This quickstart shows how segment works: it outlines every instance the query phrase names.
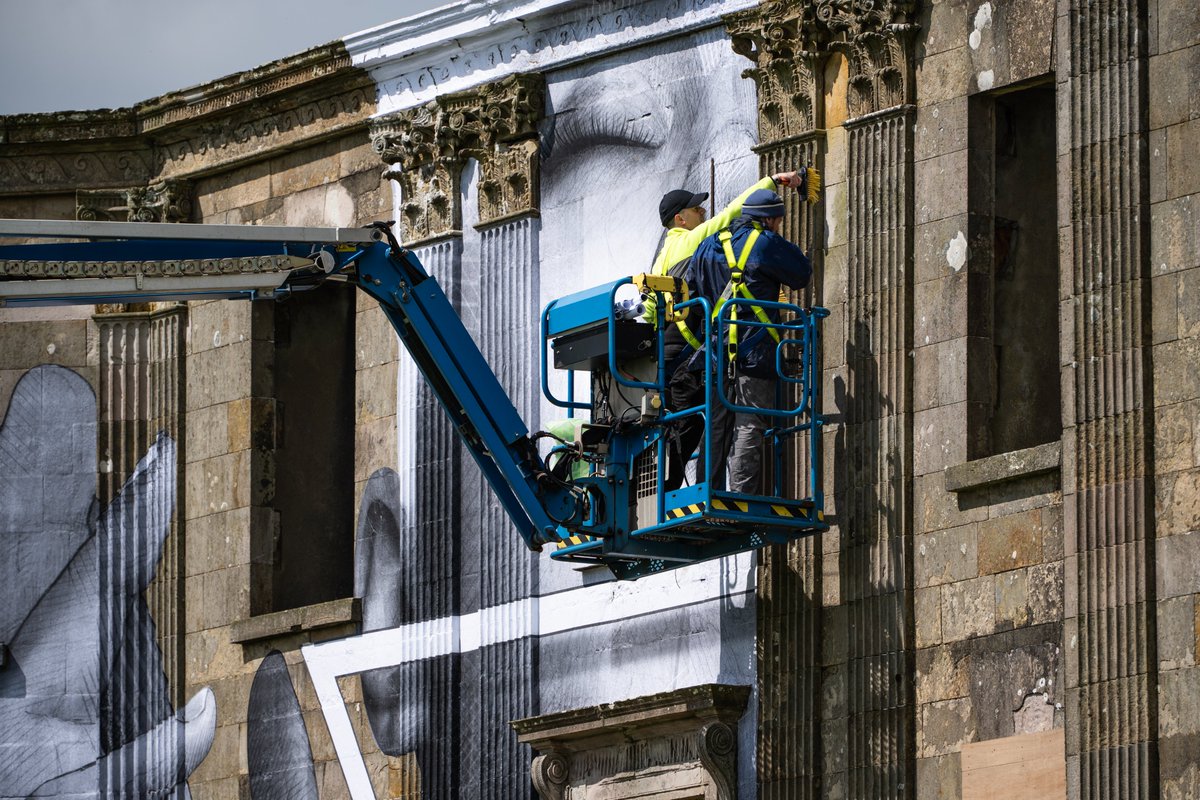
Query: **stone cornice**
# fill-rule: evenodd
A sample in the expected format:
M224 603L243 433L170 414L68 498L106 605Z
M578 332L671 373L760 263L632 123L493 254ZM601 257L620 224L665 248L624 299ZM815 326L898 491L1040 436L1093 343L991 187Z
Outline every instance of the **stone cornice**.
M481 2L460 2L442 9L347 37L345 43L354 63L369 70L379 84L379 113L385 114L422 105L440 95L462 91L520 72L542 72L597 56L719 25L722 15L755 6L755 0L602 0L485 0Z
M365 127L374 110L375 88L370 76L353 65L342 44L337 42L207 83L161 96L127 108L0 116L0 195L125 188L169 178L190 178L224 169Z

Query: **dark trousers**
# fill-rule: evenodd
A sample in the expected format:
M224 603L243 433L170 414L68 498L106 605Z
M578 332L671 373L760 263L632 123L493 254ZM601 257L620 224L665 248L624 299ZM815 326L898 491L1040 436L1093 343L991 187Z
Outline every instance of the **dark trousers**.
M669 463L665 483L667 491L681 488L685 477L685 467L693 452L704 441L705 425L704 417L701 413L686 418L676 424L675 434L671 438L669 450ZM735 419L714 394L713 402L712 441L712 473L713 488L721 489L725 488L725 475L727 459L733 433ZM672 375L668 384L667 408L676 411L703 404L705 396L704 369L692 370L680 366ZM696 480L701 483L706 477L704 454L702 449L697 464Z

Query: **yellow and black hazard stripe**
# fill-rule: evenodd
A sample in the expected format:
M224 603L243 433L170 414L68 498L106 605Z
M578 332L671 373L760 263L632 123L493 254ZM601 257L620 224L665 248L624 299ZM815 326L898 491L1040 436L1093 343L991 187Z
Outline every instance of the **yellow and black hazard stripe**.
M666 519L678 519L687 516L703 512L705 506L704 502L681 507L668 511L666 515Z
M599 538L581 534L576 534L558 542L558 549L564 549L573 546L595 541Z
M735 507L737 511L748 512L749 510L749 504L743 501L733 501L733 508L726 501L718 499L714 499L712 504L715 509L726 511L734 510Z

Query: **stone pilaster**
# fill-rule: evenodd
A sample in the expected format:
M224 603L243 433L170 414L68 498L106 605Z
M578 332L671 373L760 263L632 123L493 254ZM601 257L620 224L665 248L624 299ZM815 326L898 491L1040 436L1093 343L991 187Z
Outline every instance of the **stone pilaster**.
M914 717L912 698L911 510L908 462L911 445L911 379L907 355L911 347L912 169L910 36L915 3L906 1L853 6L824 0L802 4L770 2L725 18L735 50L755 62L744 74L758 85L760 158L764 174L824 161L823 65L836 52L849 64L847 134L849 275L835 277L848 293L844 314L851 328L843 367L848 384L842 406L842 423L833 457L835 469L850 474L842 486L855 488L835 498L838 525L829 541L836 551L822 555L823 541L807 541L765 551L759 581L760 784L765 797L818 797L823 788L853 796L903 797L912 794ZM786 234L807 249L820 242L821 220L798 201L788 211ZM822 570L835 572L843 604L822 614ZM792 490L806 491L807 465L801 455L789 460ZM821 305L826 281L820 254L816 252L814 284L806 300ZM822 709L822 664L826 671L828 709ZM841 333L829 325L826 337ZM832 739L823 754L821 739Z
M487 85L452 94L381 120L374 129L373 145L400 185L402 236L446 290L456 308L461 306L457 287L464 279L461 178L469 158L478 162L479 347L526 421L536 414L536 343L528 334L537 327L538 161L537 124L543 113L544 80L541 75L513 75ZM482 481L459 481L461 471L474 475L474 465L463 466L457 438L442 409L406 358L401 361L399 395L419 398L410 420L399 419L401 484L410 486L413 513L422 553L413 558L413 581L421 583L442 574L451 586L458 571L444 572L459 561L461 505L457 487L480 493L478 529L480 552L470 554L470 570L479 572L478 607L494 609L535 594L536 561L530 553L514 547L510 523ZM525 797L523 786L531 753L504 729L508 720L536 713L536 648L531 621L518 614L483 619L486 632L505 643L482 647L479 655L478 708L462 717L461 725L478 728L469 734L475 749L457 766L463 770L479 770L480 792L487 797ZM426 786L437 784L426 774ZM426 603L414 594L412 603Z
M849 339L846 345L846 386L841 435L845 493L837 500L841 544L839 582L844 612L836 623L847 626L845 658L848 738L846 788L848 796L912 797L914 753L911 464L912 436L911 368L912 332L912 178L911 116L908 107L898 107L848 122L849 264L846 278Z
M117 659L121 654L116 645L137 631L154 630L163 668L139 669L135 665L112 670L123 677L102 688L101 736L108 747L132 741L146 721L169 718L185 704L186 676L184 672L185 613L184 596L184 534L179 505L183 497L183 421L181 395L184 384L184 351L187 322L186 309L170 307L156 312L96 314L99 351L99 496L102 506L123 503L121 512L111 517L123 532L103 537L100 555L101 582L110 586L126 585L133 574L154 575L145 592L146 605L106 606L101 616L103 659ZM176 459L168 472L176 477L169 507L137 508L145 501L137 486L122 495L122 487L161 435L173 442L158 451ZM182 756L183 740L173 739L151 758L173 759ZM136 771L135 754L121 750L121 762L106 765L110 771ZM170 530L161 545L156 539L165 525ZM162 548L156 563L144 561ZM149 619L129 618L129 614L149 614Z
M1100 0L1096 2L1072 2L1059 30L1065 32L1069 66L1067 101L1070 105L1070 194L1072 198L1068 250L1071 280L1063 338L1073 342L1073 358L1064 373L1063 491L1066 516L1066 582L1077 603L1068 603L1064 640L1067 650L1068 784L1072 798L1157 798L1157 656L1154 631L1154 552L1151 448L1153 417L1150 389L1149 213L1146 117L1146 41L1150 34L1143 4L1129 0Z

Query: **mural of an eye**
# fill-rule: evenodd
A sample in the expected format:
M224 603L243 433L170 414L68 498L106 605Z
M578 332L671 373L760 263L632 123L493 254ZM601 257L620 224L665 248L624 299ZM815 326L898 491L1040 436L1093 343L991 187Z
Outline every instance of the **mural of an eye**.
M660 90L653 87L643 75L622 71L619 75L592 74L577 81L555 115L552 135L548 141L548 155L556 158L571 159L591 147L613 146L655 150L663 145L670 125L671 109L664 103Z

